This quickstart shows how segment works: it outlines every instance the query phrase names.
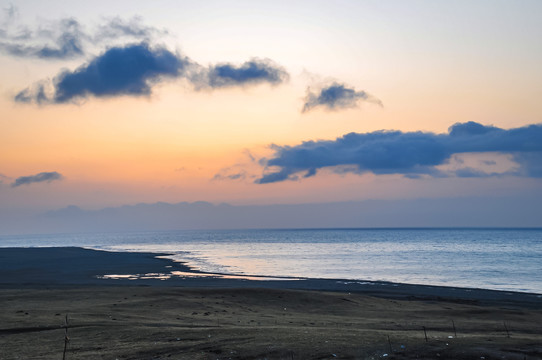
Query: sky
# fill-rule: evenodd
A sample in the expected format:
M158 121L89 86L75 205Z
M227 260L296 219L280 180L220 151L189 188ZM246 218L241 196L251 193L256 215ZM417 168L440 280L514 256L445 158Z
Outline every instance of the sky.
M0 215L35 214L74 205L90 210L142 203L203 201L236 205L310 204L376 200L393 201L460 198L511 199L515 205L520 198L542 198L542 41L542 3L538 1L279 1L101 1L87 2L0 0ZM513 211L533 212L532 206Z

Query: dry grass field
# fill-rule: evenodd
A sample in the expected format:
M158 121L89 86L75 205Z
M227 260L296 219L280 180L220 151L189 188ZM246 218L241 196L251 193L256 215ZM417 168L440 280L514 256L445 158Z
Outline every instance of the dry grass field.
M66 359L365 359L542 359L542 311L540 307L503 304L483 304L473 301L377 298L361 294L333 292L263 289L198 289L167 287L74 287L51 289L0 289L0 359L63 359L65 315L68 315L68 338Z

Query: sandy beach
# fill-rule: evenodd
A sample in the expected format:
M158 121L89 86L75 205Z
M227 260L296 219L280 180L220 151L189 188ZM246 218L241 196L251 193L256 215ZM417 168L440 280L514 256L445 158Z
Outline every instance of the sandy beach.
M416 359L542 359L542 295L534 294L374 282L320 279L266 279L226 278L219 275L197 273L182 264L144 253L115 253L75 248L0 248L0 359L61 359L64 351L65 320L68 316L68 338L65 359ZM105 275L123 275L110 278Z

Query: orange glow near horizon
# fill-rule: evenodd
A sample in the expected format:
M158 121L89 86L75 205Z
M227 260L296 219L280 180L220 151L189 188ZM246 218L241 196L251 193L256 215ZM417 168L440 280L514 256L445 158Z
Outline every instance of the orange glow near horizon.
M287 5L270 2L249 2L201 4L196 2L170 3L168 11L146 2L114 3L96 0L98 5L52 0L49 4L23 0L12 6L11 2L0 0L3 9L16 9L11 16L0 18L0 36L0 41L17 43L17 29L32 29L33 42L19 48L32 50L38 44L59 45L41 32L66 17L76 19L89 37L80 39L85 54L43 59L34 55L22 56L0 47L0 76L3 80L0 95L0 200L4 207L55 208L71 204L95 208L141 202L202 200L216 203L257 204L333 202L375 198L396 199L411 197L466 196L486 191L482 184L488 184L487 194L499 195L501 191L522 192L537 179L504 178L478 179L405 178L398 172L390 175L358 174L338 174L329 168L319 169L315 176L270 184L254 184L267 170L258 160L274 156L270 145L295 146L305 141L332 140L352 132L365 133L381 130L444 133L455 123L473 121L506 129L542 123L542 69L542 49L538 45L542 26L539 20L540 4L531 3L520 6L511 3L493 4L489 13L483 4L437 2L407 3L396 1L385 3L347 1L340 5L302 1ZM268 59L289 75L281 81L235 83L230 86L201 86L184 72L138 80L149 86L150 94L124 89L108 96L80 94L70 103L38 105L13 101L21 90L45 83L54 88L65 71L78 72L113 47L139 44L147 40L153 49L164 48L176 59L181 53L199 73L220 63L237 67L252 59ZM332 109L321 106L302 114L306 93L333 83L343 84L352 91L365 92L382 102L383 106L363 100ZM123 37L89 41L106 18L139 16L152 33L147 39ZM56 171L64 180L15 187L11 186L16 178ZM513 158L507 158L497 168L514 167ZM484 161L475 159L464 162L476 168ZM456 167L462 158L440 166Z

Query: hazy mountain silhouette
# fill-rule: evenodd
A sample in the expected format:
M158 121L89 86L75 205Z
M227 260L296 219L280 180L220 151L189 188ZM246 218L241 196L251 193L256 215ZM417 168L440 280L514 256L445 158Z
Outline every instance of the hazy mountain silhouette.
M225 204L216 205L206 202L192 202L170 203L160 202L149 204L145 203L106 208L98 210L85 210L73 205L16 221L0 220L1 232L5 234L26 233L89 232L195 229L285 228L340 228L373 227L542 227L542 201L539 197L503 198L470 198L383 200L368 200L364 201L311 204L276 205L250 205L240 206Z

